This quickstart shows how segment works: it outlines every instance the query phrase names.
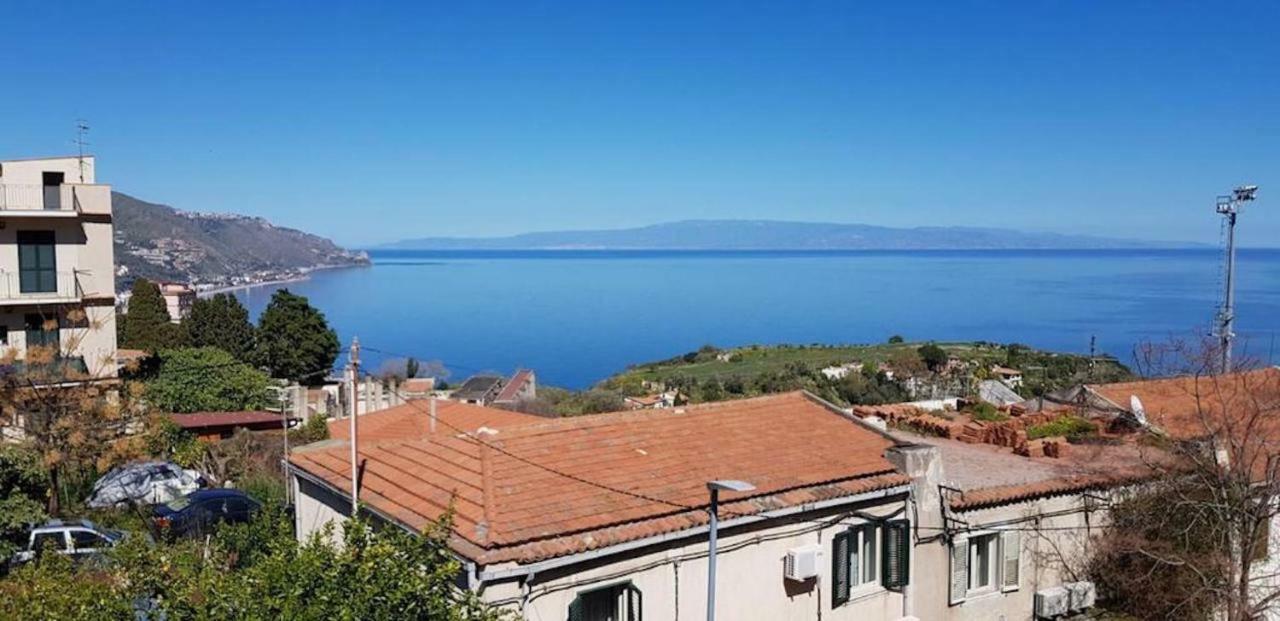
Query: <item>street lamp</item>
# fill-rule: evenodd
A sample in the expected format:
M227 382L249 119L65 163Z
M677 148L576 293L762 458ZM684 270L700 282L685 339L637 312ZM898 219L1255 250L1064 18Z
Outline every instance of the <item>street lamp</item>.
M709 513L710 517L709 536L708 583L707 608L707 621L714 621L715 617L716 567L719 492L722 490L736 492L747 492L756 489L754 485L743 481L735 480L714 480L706 484L710 494L710 500Z

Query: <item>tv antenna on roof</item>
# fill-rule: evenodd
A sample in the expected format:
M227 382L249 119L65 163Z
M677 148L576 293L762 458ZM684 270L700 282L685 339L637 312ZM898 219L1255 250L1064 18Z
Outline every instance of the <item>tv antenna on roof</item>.
M1226 230L1224 298L1217 317L1217 333L1221 355L1220 368L1221 373L1229 373L1231 369L1232 346L1234 338L1235 301L1234 297L1235 265L1235 245L1234 234L1238 212L1243 203L1255 200L1258 187L1254 185L1244 185L1234 189L1231 195L1217 197L1216 211L1224 216L1224 224Z
M91 145L85 139L86 135L90 128L85 119L76 119L76 125L77 135L74 142L77 146L78 150L78 156L79 178L80 183L85 183L85 170L84 153L85 147Z

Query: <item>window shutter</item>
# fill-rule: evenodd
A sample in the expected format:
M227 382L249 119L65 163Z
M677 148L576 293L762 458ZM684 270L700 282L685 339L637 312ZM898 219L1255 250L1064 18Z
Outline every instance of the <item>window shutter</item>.
M642 621L642 595L640 590L632 584L628 584L626 588L627 598L628 614L626 618L627 621Z
M567 621L585 621L584 603L580 594L569 605L568 610Z
M909 522L905 520L894 520L885 523L882 538L882 562L881 579L883 587L893 590L903 589L909 582L910 542Z
M950 603L954 605L964 601L968 587L968 543L967 538L957 537L952 540L950 555Z
M1010 591L1019 589L1020 577L1020 532L1015 530L1009 530L1001 533L1002 564L1001 587L1002 591Z
M837 533L832 539L832 608L837 607L847 602L849 598L850 586L849 565L850 561L850 536L854 531L848 530Z

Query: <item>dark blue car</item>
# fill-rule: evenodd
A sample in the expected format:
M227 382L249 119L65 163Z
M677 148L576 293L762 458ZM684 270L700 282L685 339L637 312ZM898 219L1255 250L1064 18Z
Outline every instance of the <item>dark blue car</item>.
M184 537L201 537L212 532L219 524L248 522L261 507L259 502L238 489L199 489L168 503L154 506L153 520L158 532L171 538Z

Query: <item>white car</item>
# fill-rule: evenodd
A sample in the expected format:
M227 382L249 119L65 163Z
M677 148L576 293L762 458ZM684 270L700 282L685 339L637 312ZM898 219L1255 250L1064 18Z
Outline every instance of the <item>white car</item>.
M124 532L102 528L87 520L64 521L60 520L53 520L30 531L26 548L14 554L10 561L13 566L31 561L41 552L53 552L69 556L78 560L96 557L117 544L124 538Z
M170 502L200 488L203 482L199 472L184 469L172 463L160 461L130 463L113 469L96 482L86 503L89 508L105 508L131 504L154 505Z

